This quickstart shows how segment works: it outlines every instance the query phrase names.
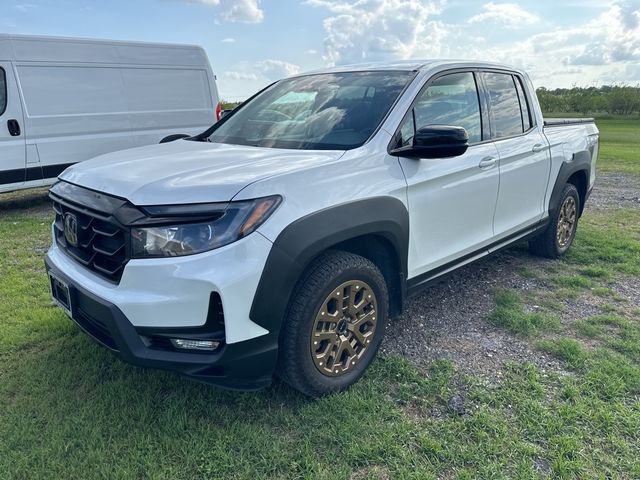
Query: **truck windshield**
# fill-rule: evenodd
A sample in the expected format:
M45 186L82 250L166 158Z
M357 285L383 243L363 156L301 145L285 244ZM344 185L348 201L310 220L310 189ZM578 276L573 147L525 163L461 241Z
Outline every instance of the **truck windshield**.
M362 146L374 132L406 85L413 77L413 72L401 71L386 72L371 71L311 75L282 80L258 95L214 130L209 137L210 142L277 148L327 150L345 150Z

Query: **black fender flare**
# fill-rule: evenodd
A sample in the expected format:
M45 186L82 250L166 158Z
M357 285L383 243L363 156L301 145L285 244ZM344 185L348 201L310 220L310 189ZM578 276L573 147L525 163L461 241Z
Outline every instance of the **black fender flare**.
M392 197L375 197L367 199L354 201L333 206L305 216L291 223L277 237L267 259L251 306L250 315L251 320L271 332L278 332L285 316L292 292L305 269L321 253L342 242L365 235L376 235L382 237L392 245L396 255L399 268L401 290L400 294L403 298L406 286L409 233L409 215L406 207L399 199Z
M548 212L550 216L555 212L559 205L564 187L571 176L578 172L584 172L586 179L586 186L587 190L591 169L591 154L587 151L581 151L574 154L571 161L566 161L562 163L554 185L550 199ZM584 207L584 201L580 207L580 215ZM585 191L585 199L587 193Z

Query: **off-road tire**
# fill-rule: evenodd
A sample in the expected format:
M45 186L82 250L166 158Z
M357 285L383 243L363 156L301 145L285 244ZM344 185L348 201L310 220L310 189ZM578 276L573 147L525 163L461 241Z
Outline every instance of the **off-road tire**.
M344 390L356 382L363 374L374 358L382 340L388 316L388 292L385 280L379 269L369 259L350 253L336 250L326 252L313 262L304 272L294 290L280 334L279 354L277 375L294 388L311 397L316 397ZM375 317L370 316L371 308L367 314L369 319L375 318L375 323L360 357L350 357L354 359L352 367L348 356L342 355L348 365L342 373L322 372L317 355L312 351L320 314L326 307L327 297L336 294L335 289L351 283L370 292L376 304ZM354 333L348 333L355 344L359 343ZM354 328L356 321L352 320L350 328ZM357 318L363 318L365 314L361 313ZM365 300L360 297L360 305ZM348 287L343 292L349 292ZM349 302L348 296L344 301ZM363 329L368 327L362 324Z
M560 200L557 209L552 213L550 223L545 231L533 239L529 241L529 248L532 253L544 257L554 259L559 257L565 253L570 247L575 237L581 205L579 193L573 184L566 184L562 192ZM563 209L567 204L572 202L575 217L573 222L566 242L559 242L559 229L563 223Z

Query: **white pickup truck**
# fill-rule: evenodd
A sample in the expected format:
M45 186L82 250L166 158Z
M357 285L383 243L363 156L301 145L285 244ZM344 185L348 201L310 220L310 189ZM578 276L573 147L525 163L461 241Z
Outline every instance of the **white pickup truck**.
M284 79L264 89L202 134L172 142L108 154L66 169L50 192L56 215L52 230L53 244L45 259L54 299L85 332L132 364L173 370L199 380L241 390L267 386L275 374L307 395L316 396L344 389L355 382L373 360L389 319L402 313L405 298L458 267L526 238L533 253L553 258L563 254L572 244L579 218L594 183L599 133L592 119L544 120L529 77L520 70L497 64L437 60L334 68Z

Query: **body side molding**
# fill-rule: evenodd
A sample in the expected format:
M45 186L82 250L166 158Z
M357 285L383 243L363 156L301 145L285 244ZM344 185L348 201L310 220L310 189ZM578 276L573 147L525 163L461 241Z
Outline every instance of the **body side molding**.
M518 242L531 238L545 230L548 226L550 221L548 217L540 221L523 229L513 233L482 248L469 253L449 262L410 279L407 286L407 295L412 296L420 292L431 285L440 281L455 271L460 267L503 249L511 246Z

